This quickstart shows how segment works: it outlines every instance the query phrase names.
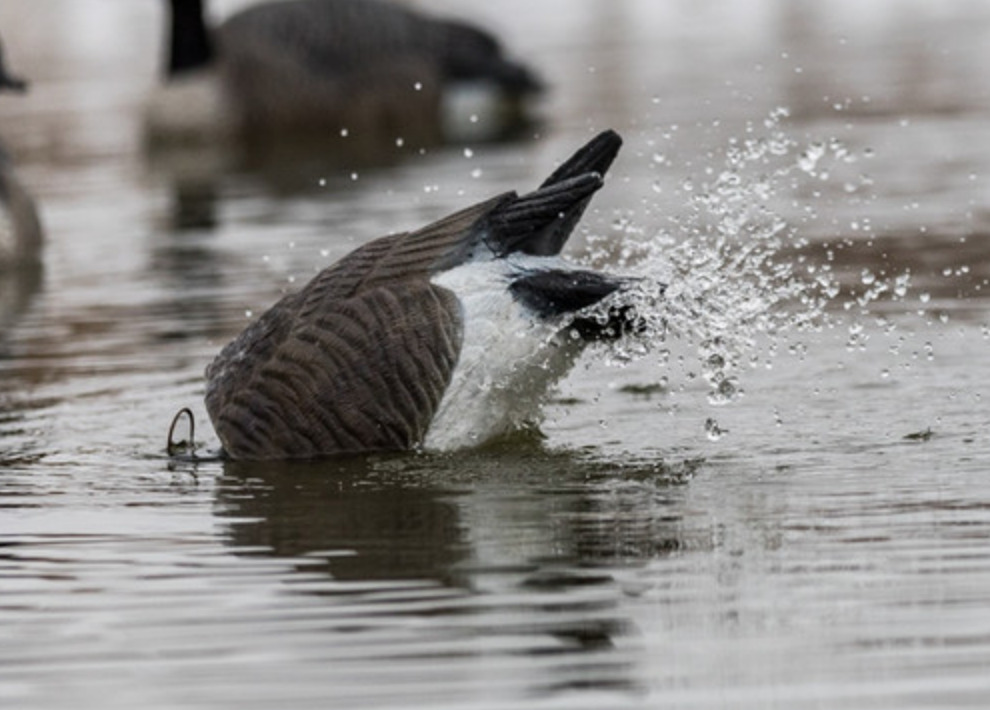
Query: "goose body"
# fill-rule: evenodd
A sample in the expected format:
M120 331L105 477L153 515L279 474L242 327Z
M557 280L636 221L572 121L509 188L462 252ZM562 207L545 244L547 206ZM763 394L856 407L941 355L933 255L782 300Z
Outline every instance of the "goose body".
M442 130L441 108L446 89L456 83L485 84L501 97L497 110L507 120L519 114L522 98L539 90L541 84L527 68L507 58L494 36L469 24L430 17L382 0L290 0L257 4L234 15L215 28L208 27L203 15L203 0L170 0L171 26L167 82L151 101L148 113L148 131L153 140L167 141L203 137L284 137L310 133L331 137L346 131L355 140L377 138L388 141L426 139Z
M42 230L34 200L19 179L12 161L4 149L0 145L0 268L36 263L40 260L40 254L42 243ZM0 49L0 91L24 92L27 87L26 82L8 73Z
M537 190L523 196L508 192L472 206L418 230L391 235L367 243L320 273L299 292L286 296L224 348L207 370L206 406L227 455L243 459L283 459L424 448L445 450L480 444L535 418L550 385L566 372L587 341L621 334L632 315L612 308L605 319L592 317L585 311L625 285L624 279L573 267L558 255L620 147L620 136L610 131L600 134L559 167Z

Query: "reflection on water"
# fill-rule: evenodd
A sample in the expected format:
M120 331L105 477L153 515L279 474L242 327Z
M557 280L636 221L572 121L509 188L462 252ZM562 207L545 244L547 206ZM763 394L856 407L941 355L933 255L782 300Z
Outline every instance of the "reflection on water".
M0 347L2 347L3 338L9 329L29 307L34 297L41 288L43 283L43 267L39 264L25 264L13 269L0 271Z
M397 457L277 466L227 463L217 489L218 512L233 552L252 558L269 555L293 562L297 578L286 580L294 592L317 595L335 611L324 632L349 634L348 660L392 658L401 665L409 649L380 647L375 640L387 627L417 626L417 656L447 657L446 670L437 671L447 683L463 663L474 665L480 652L494 674L524 673L523 693L539 695L579 689L608 689L639 694L645 690L628 651L639 631L623 609L622 595L637 592L610 571L640 565L681 548L678 513L662 511L680 498L675 481L683 481L684 471L670 471L655 464L637 470L546 451L532 443L513 440L487 452L446 456ZM518 664L529 657L536 668L526 670Z
M371 462L360 460L303 467L226 464L225 473L237 486L223 487L220 499L223 515L239 519L230 524L230 543L236 547L268 550L272 554L288 558L325 555L326 574L340 581L388 579L429 579L451 584L452 566L464 558L466 552L455 505L443 499L443 493L410 481L379 479Z
M983 3L958 2L627 2L469 3L433 0L423 5L475 18L506 36L552 85L539 135L504 145L465 145L360 166L311 157L148 156L141 142L141 106L156 81L162 3L52 0L31 5L0 1L0 23L10 63L34 82L30 96L0 104L0 134L38 202L48 232L43 271L0 274L0 705L22 708L327 707L590 708L982 708L990 692L987 420L990 193L990 95L985 89L990 13ZM842 290L826 326L779 340L778 353L740 367L738 397L714 408L693 347L672 339L660 353L618 368L598 351L579 365L549 409L543 440L513 439L487 450L444 457L409 455L286 467L168 463L162 455L167 423L188 405L204 423L202 369L228 339L282 294L368 239L425 223L493 193L532 186L591 132L614 126L627 146L573 242L578 254L605 268L624 261L626 239L664 235L687 244L691 203L724 170L724 148L753 137L780 106L791 112L779 129L798 146L823 145L829 155L775 187L771 207L801 238L768 255L808 275L827 266ZM910 271L905 296L858 305L857 294ZM220 17L244 3L231 0L213 8ZM705 435L709 419L722 433L715 442Z
M335 579L428 579L454 586L465 586L455 570L496 564L475 547L489 544L499 537L498 529L485 530L485 524L498 525L498 515L487 510L480 519L460 519L473 488L496 484L495 496L504 495L506 486L537 492L537 502L551 508L526 511L533 523L555 516L565 518L569 523L553 530L553 546L533 557L561 558L580 564L634 563L680 547L670 531L662 534L669 521L653 519L660 492L691 478L693 466L690 462L669 468L658 462L616 469L611 464L546 450L534 442L512 439L484 452L445 456L420 455L281 465L227 462L219 500L222 516L232 516L230 542L237 547L263 548L278 556L328 555L327 573ZM603 496L594 486L611 487L618 472L637 493L654 499Z

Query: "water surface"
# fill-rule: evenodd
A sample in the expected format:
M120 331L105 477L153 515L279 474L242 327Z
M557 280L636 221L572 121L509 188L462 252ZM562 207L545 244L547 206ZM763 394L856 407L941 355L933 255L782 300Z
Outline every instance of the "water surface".
M48 233L42 273L3 274L0 308L0 706L15 708L326 708L909 708L984 707L990 694L990 527L986 385L990 381L987 235L990 231L990 92L985 81L990 13L979 3L798 3L596 2L427 3L486 21L543 71L552 87L538 135L512 144L455 146L373 168L304 161L257 167L149 159L141 149L141 103L156 84L158 3L50 0L39 5L0 1L0 21L11 65L34 81L30 96L0 101L0 133L38 198ZM283 293L369 238L417 225L501 190L530 188L595 130L614 126L628 142L570 253L616 268L624 241L698 240L695 199L724 169L728 145L773 134L764 122L783 106L779 129L794 145L766 203L796 231L777 256L808 274L827 265L841 286L817 329L760 335L736 374L742 394L713 407L695 342L675 339L623 367L601 350L589 352L549 405L543 431L462 454L389 456L288 467L169 462L163 452L168 421L182 405L195 410L202 447L216 446L202 404L202 370L219 348ZM820 143L826 152L808 171L797 166L804 151ZM911 275L901 296L893 283Z

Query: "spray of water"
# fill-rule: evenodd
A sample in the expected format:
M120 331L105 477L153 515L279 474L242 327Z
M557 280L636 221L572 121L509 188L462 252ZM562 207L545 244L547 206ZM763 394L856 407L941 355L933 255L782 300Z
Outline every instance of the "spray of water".
M615 224L625 245L618 261L640 280L602 307L632 306L639 318L639 337L608 344L607 360L620 364L656 352L665 368L671 364L666 344L671 337L689 343L697 353L697 367L708 384L708 402L717 406L733 401L742 391L740 379L746 368L773 361L790 335L829 326L829 306L840 294L840 286L828 262L818 264L796 255L805 242L796 229L775 212L774 200L801 179L827 178L825 162L856 160L838 140L801 144L787 134L781 124L788 111L777 108L764 122L764 131L729 141L721 165L704 181L685 180L681 190L689 196L685 214L673 220L674 229L664 228L652 233L626 219ZM888 279L866 274L863 291L852 297L860 310L889 290L904 295L907 274ZM615 239L613 234L592 242L592 259L600 259ZM711 438L718 427L711 419L705 428ZM788 352L800 352L799 341L785 345Z

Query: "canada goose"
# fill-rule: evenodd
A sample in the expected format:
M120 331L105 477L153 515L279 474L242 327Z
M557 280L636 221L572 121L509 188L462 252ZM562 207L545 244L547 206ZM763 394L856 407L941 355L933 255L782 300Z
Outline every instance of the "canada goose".
M352 141L387 140L394 148L396 141L438 140L441 121L441 103L445 87L454 82L483 82L498 88L501 110L517 118L523 97L540 90L540 82L527 68L506 58L494 36L466 23L430 17L381 0L292 0L262 3L240 11L211 31L203 16L203 0L170 0L171 26L166 83L149 106L148 131L152 141L243 136L280 138L318 135L327 138L348 134Z
M42 239L42 229L33 199L21 183L16 174L12 162L4 148L0 144L0 268L39 262ZM0 91L24 92L27 87L27 82L8 73L1 48L0 49Z
M535 416L549 387L567 371L587 341L618 336L635 325L636 316L626 308L613 305L601 318L585 311L631 280L572 267L558 255L622 144L619 135L607 130L579 150L536 190L523 196L506 192L414 231L394 234L367 243L323 271L298 292L284 297L224 348L207 369L206 406L227 456L237 459L285 459L417 448L444 450L476 445L515 429Z

